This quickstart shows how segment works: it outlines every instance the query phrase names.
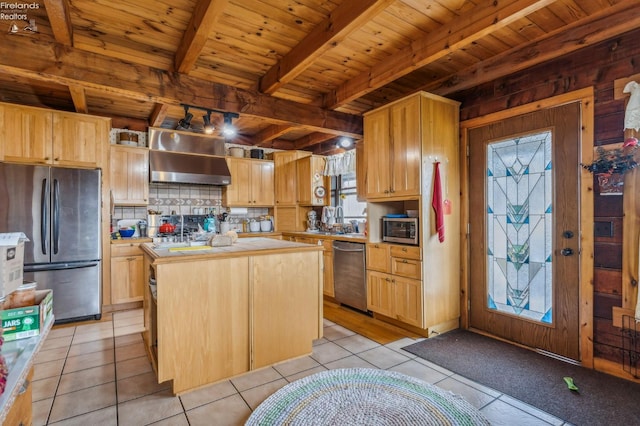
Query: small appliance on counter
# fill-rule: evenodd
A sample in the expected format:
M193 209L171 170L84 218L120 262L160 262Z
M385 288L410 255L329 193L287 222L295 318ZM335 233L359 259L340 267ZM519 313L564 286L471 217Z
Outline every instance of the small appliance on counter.
M312 210L310 210L307 214L307 232L317 232L319 231L318 226L317 215L316 211Z

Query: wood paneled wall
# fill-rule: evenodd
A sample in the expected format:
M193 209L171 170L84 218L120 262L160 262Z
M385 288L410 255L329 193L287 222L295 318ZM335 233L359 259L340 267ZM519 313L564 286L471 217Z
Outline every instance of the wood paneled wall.
M593 86L595 94L595 135L594 146L605 145L624 142L623 126L625 105L623 100L614 99L614 80L627 77L640 72L640 30L636 30L597 45L584 49L555 61L543 64L471 89L448 96L461 102L461 121L466 120L588 87ZM620 329L612 325L612 306L622 306L622 238L623 196L601 196L596 192L594 199L595 224L612 228L612 235L594 238L594 356L618 363L622 362Z

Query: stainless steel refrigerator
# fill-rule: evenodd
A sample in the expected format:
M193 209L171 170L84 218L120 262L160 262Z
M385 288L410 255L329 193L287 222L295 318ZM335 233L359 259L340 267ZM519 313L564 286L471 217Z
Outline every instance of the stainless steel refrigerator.
M93 170L0 163L0 233L24 231L30 241L25 244L24 262L25 280L36 281L38 289L53 289L53 311L57 323L93 318L99 319L101 315L101 272L100 191L101 179L100 170Z

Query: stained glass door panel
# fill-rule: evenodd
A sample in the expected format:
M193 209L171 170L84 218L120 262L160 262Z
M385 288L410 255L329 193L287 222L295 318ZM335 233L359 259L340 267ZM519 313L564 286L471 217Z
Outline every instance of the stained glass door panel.
M494 142L487 144L487 177L486 182L487 204L487 281L488 285L487 307L496 311L544 323L552 323L553 288L552 275L552 232L553 224L552 187L551 130L545 130L541 132Z
M492 335L573 359L579 359L579 188L580 104L574 103L501 120L469 131L469 284L470 295L469 326Z

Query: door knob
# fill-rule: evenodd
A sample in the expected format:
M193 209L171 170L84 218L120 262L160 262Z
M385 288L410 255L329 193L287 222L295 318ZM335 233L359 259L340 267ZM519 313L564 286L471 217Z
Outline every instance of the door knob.
M562 235L563 235L564 238L569 239L573 237L574 235L575 234L571 231L564 231Z
M564 248L561 250L561 254L564 256L569 256L573 255L574 252L573 251L571 248Z

